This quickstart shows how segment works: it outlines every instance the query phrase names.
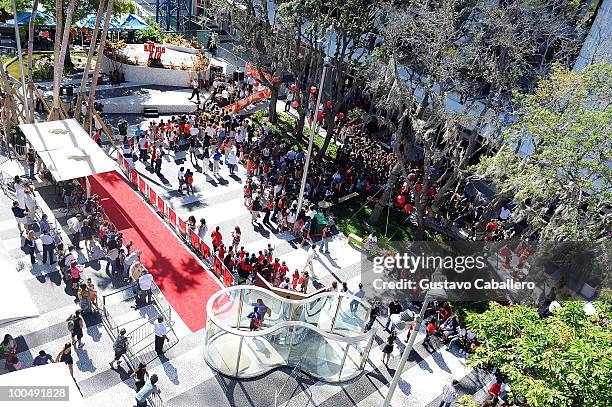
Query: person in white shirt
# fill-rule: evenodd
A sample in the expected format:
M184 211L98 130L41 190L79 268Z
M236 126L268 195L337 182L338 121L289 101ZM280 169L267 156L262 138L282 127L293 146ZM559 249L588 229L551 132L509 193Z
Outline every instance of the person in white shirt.
M29 221L32 222L34 221L37 206L36 201L34 195L30 189L28 188L29 189L25 189L25 193L24 198L25 206L27 210L27 216Z
M189 99L190 100L192 100L195 95L197 97L197 101L198 105L200 103L200 99L199 84L198 80L194 78L191 82L192 93Z
M450 407L455 400L458 396L458 393L456 389L459 383L457 380L453 380L451 384L445 385L443 389L439 407Z
M26 209L25 200L25 188L24 184L22 180L19 176L15 176L14 181L14 185L16 196L16 200L19 204L19 208Z
M42 244L43 250L43 261L42 259L43 265L46 261L47 257L49 257L49 263L50 265L54 264L53 252L55 246L53 237L47 230L40 235L40 239Z
M363 242L364 248L369 252L373 251L376 247L377 242L377 238L375 234L371 233Z
M127 256L126 257L124 261L124 268L123 272L124 274L128 273L128 272L130 268L136 261L140 261L140 256L142 252L138 250L131 253Z
M71 240L77 249L79 248L80 239L81 223L81 219L79 214L67 220L68 232L71 238Z
M143 270L138 280L139 294L137 298L141 304L147 305L151 303L152 291L151 291L153 283L153 277L147 270Z
M285 279L279 284L279 288L284 289L289 289L290 287L290 281L289 277L285 277Z
M363 284L359 282L358 290L352 295L355 297L362 300L365 295L365 291L363 289ZM355 314L357 311L358 307L360 303L356 300L352 300L350 304L350 309L351 313Z
M306 216L310 218L311 220L315 217L317 212L314 208L314 206L310 206L309 210L306 212Z
M169 340L167 337L168 329L164 322L164 318L161 316L159 316L154 324L155 338L155 350L157 354L161 356L164 353L163 348L164 343Z
M291 104L294 98L293 92L289 91L287 93L285 106L284 108L284 112L287 113L290 111Z
M313 263L313 261L316 255L315 246L313 243L308 250L307 255L306 262L302 270L302 271L306 271L309 270L309 275L310 275L314 278L316 278L314 274Z

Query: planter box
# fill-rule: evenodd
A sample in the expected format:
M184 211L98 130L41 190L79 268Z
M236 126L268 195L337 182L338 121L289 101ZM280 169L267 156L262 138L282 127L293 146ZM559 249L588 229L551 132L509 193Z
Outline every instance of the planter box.
M164 42L162 45L168 49L173 50L178 52L182 52L192 54L197 54L204 53L205 49L204 48L200 49L195 49L195 48L179 46L172 44L171 44Z
M194 75L194 71L190 70L176 70L164 68L157 68L142 66L138 66L126 64L121 64L121 71L124 73L126 82L133 82L147 84L152 84L182 87L188 87ZM113 66L106 56L103 56L102 65L102 72L108 73ZM203 77L207 77L207 72L203 72Z

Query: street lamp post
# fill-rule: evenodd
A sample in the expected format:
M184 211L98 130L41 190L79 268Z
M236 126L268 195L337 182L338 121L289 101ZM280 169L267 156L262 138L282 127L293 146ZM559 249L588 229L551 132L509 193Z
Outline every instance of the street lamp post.
M26 123L29 123L30 119L29 107L28 103L24 71L22 53L20 40L20 36L18 24L17 10L16 5L16 0L13 0L14 25L18 59L20 67L21 81L22 86L23 100L25 115L25 119ZM32 52L32 49L27 51Z
M305 165L303 171L298 202L297 213L299 214L302 208L303 204L305 187L308 175L309 166L311 158L316 128L315 123L317 119L318 115L317 115L319 106L321 102L327 71L331 64L330 58L327 55L324 59L324 64L321 78L319 86L319 90L315 107L315 111L313 117L313 122L310 127L310 132L308 148L305 160Z
M429 290L426 294L419 315L415 317L415 325L413 329L396 371L393 377L383 404L383 407L389 407L394 393L404 371L405 365L412 351L416 338L421 326L424 315L432 299L442 296L444 292L440 290ZM435 271L432 276L432 281L441 281L442 273Z

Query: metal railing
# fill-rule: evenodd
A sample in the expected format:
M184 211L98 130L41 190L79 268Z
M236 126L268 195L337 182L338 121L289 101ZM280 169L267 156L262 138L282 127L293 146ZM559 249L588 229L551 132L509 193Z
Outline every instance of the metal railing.
M121 301L127 301L135 297L136 294L133 292L134 284L131 284L126 286L112 292L108 294L102 295L102 304L101 308L103 316L107 321L112 332L116 332L118 329L118 324L114 320L114 319L108 310L107 304L109 306L110 298L122 294L124 297ZM129 297L125 296L125 292L129 290Z
M154 323L157 320L157 316L145 322L141 325L134 329L125 335L131 338L130 342L130 346L133 348L148 338L155 334ZM166 324L170 330L174 333L173 328L176 322L166 320Z

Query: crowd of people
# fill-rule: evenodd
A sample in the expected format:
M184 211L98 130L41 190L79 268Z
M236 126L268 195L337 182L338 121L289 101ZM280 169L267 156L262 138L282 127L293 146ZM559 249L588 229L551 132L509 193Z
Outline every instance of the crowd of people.
M40 241L42 248L42 263L58 267L66 284L68 293L72 293L78 308L65 319L69 339L54 358L42 349L30 364L36 366L51 363L65 363L70 374L74 378L75 349L84 348L83 338L85 326L84 315L99 312L97 289L91 278L84 275L86 269L81 262L83 258L87 260L98 259L106 260L108 274L126 282L133 283L136 291L136 308L152 303L153 278L140 260L141 251L132 251L132 242L124 242L123 236L104 214L97 195L82 200L84 193L79 183L71 181L57 185L59 198L65 203L68 215L68 208L77 212L66 220L69 243L65 244L56 225L51 223L47 214L38 212L31 180L16 176L13 181L15 200L11 208L23 241L22 250L29 255L32 265L36 264ZM9 372L19 370L27 366L17 356L20 352L18 343L11 334L6 334L0 345L0 358L4 359L4 369ZM136 386L136 399L139 405L144 405L147 398L159 390L155 384L158 380L156 375L144 375L141 368L133 373ZM112 369L119 365L129 346L129 338L123 328L113 343L114 358L109 364ZM159 356L164 353L163 345L167 338L168 330L162 316L155 325L155 349Z

